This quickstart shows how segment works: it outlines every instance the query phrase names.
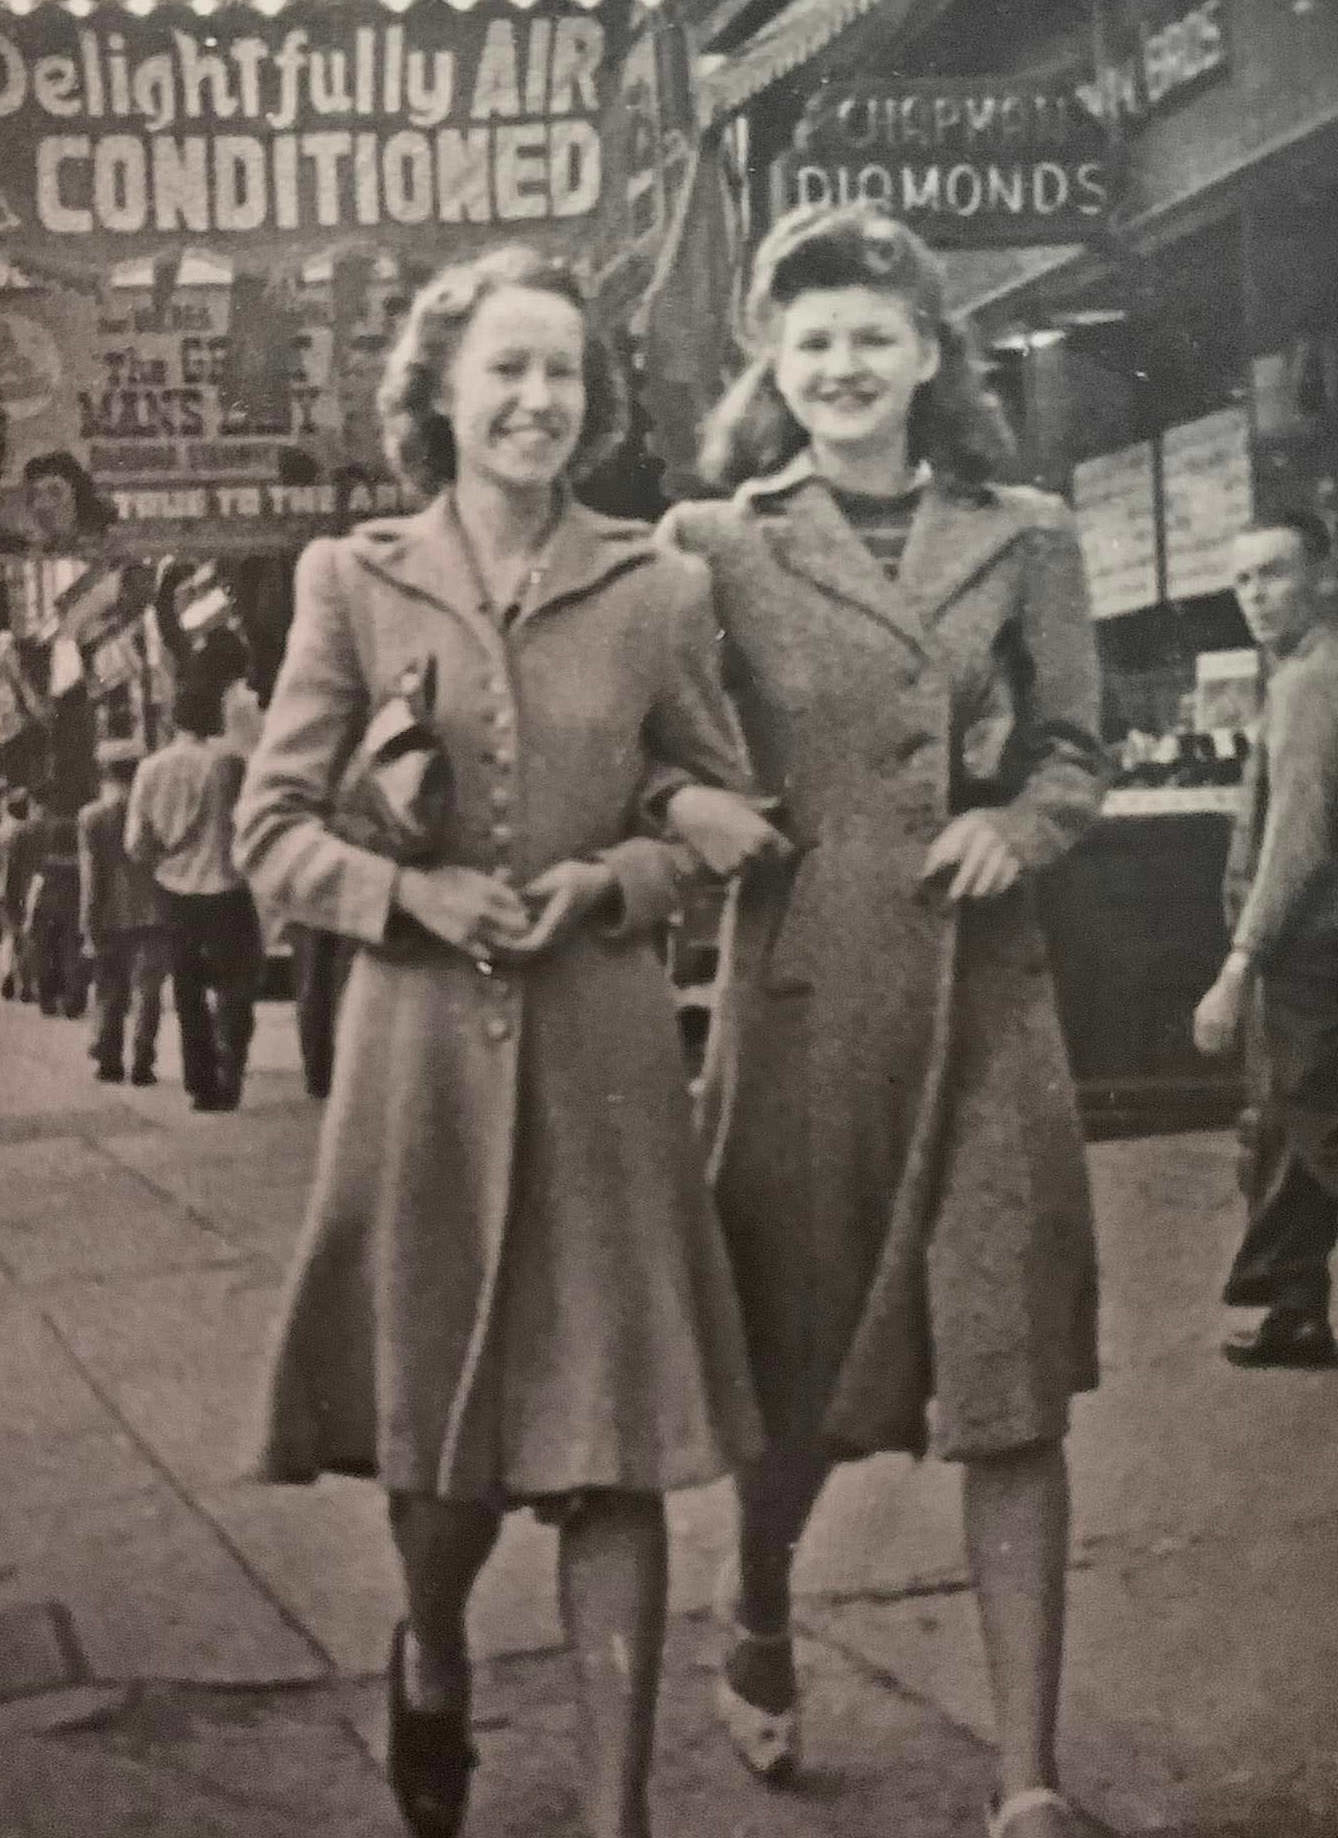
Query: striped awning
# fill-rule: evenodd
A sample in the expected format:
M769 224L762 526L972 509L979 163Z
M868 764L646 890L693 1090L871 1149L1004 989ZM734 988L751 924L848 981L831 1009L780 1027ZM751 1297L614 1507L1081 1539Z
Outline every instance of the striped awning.
M47 9L65 12L80 19L96 12L103 15L119 10L135 17L148 16L161 4L184 5L199 16L206 17L224 12L250 9L272 18L297 0L0 0L0 14L29 15ZM457 12L468 13L478 4L478 0L378 0L391 14L403 14L415 6L448 6ZM604 0L572 0L573 4L589 10L596 10ZM510 0L520 11L527 11L533 4L533 0ZM321 0L325 10L336 10L345 0ZM641 0L641 5L652 9L661 4L661 0Z
M739 50L728 55L716 68L704 68L699 82L703 119L709 123L734 113L780 79L799 68L859 20L882 7L898 17L910 11L908 0L793 0Z

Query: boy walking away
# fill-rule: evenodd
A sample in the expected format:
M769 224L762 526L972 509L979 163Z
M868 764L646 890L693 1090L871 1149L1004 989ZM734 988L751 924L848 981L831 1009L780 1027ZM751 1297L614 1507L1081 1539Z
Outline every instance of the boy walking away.
M152 1086L167 954L158 890L151 874L127 856L124 840L128 799L139 756L134 742L111 740L99 745L100 797L80 810L78 821L80 888L79 923L85 954L93 962L95 1018L92 1050L98 1080L117 1083L125 1078L124 1045L127 1020L132 1016L130 1082L136 1086Z
M1252 987L1258 985L1259 1064L1252 1069L1263 1096L1248 1183L1249 1226L1225 1287L1227 1304L1269 1309L1257 1331L1228 1342L1223 1351L1233 1363L1246 1366L1331 1366L1338 1358L1330 1322L1330 1257L1338 1237L1338 623L1326 616L1319 588L1330 543L1323 523L1308 512L1293 512L1241 533L1234 546L1235 589L1246 621L1261 650L1267 681L1264 715L1249 774L1249 793L1228 864L1226 900L1234 941L1218 977L1195 1011L1195 1040L1202 1052L1223 1052L1235 1037Z
M174 699L175 738L140 764L131 790L125 828L125 848L131 859L151 870L161 893L180 1034L185 1085L196 1111L233 1110L240 1102L263 962L260 928L251 893L232 862L233 813L243 778L244 760L222 739L222 695L212 686L187 677Z

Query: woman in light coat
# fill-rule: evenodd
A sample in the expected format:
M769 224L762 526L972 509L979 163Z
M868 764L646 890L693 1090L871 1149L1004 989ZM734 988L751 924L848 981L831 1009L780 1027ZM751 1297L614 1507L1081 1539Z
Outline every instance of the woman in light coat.
M1096 671L1080 554L1066 509L1041 493L987 482L1000 426L978 393L959 333L944 321L940 269L921 242L879 208L793 212L758 251L748 311L755 361L716 414L703 465L734 497L675 508L663 538L710 563L730 682L763 789L780 797L797 866L748 877L738 918L736 980L722 1017L728 1090L714 1095L722 1132L717 1200L734 1263L770 1449L743 1474L735 1639L720 1687L720 1708L746 1761L769 1776L794 1767L797 1701L788 1630L790 1560L832 1461L877 1450L925 1450L931 1397L936 1452L965 1464L965 1521L998 1718L1002 1773L994 1829L1016 1838L1056 1838L1073 1830L1055 1783L1054 1730L1063 1616L1068 1491L1062 1447L1070 1394L1095 1384L1095 1271L1082 1147L1032 884L1095 820L1102 780Z
M345 992L308 1226L293 1278L269 1394L263 1478L302 1482L326 1471L377 1475L388 1489L409 1604L391 1660L390 1778L411 1828L435 1838L458 1829L472 1757L464 1618L470 1590L508 1508L529 1503L558 1524L562 1607L582 1682L588 1755L582 1775L591 1838L647 1838L645 1792L665 1609L665 1490L709 1481L761 1447L737 1306L692 1127L672 1000L652 936L678 902L680 851L640 834L647 802L689 784L745 788L745 756L718 675L705 565L658 550L644 527L597 516L572 501L565 479L617 437L616 379L566 270L514 248L444 271L417 297L381 392L388 453L401 472L432 496L426 510L314 543L300 561L288 650L238 813L238 855L266 903L360 944ZM437 688L425 718L451 769L454 801L436 860L411 869L340 838L330 824L336 785L372 714L407 675Z

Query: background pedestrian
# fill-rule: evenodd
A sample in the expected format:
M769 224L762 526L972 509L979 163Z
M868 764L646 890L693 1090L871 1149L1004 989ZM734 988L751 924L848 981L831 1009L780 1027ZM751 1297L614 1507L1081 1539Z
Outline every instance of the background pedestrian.
M1250 1080L1259 1101L1246 1170L1248 1229L1227 1281L1225 1299L1230 1305L1268 1308L1258 1329L1228 1340L1223 1351L1236 1365L1329 1366L1338 1359L1330 1322L1330 1259L1338 1234L1338 626L1322 601L1319 579L1329 551L1328 531L1313 513L1293 512L1241 532L1233 546L1233 579L1241 610L1260 649L1267 685L1263 718L1251 756L1245 801L1234 833L1225 889L1232 948L1195 1014L1195 1042L1207 1055L1224 1052L1233 1044L1253 992L1258 998L1258 1027L1250 1030Z
M221 738L222 708L217 685L186 678L178 687L173 706L175 737L140 765L130 792L123 844L130 859L151 871L158 885L167 935L186 1089L197 1111L233 1110L240 1104L264 959L260 929L253 898L232 858L233 815L244 772L243 759Z
M99 1080L119 1083L125 1076L125 1032L128 1019L131 1025L131 1083L136 1086L154 1085L162 986L166 969L166 939L158 891L152 874L129 857L124 844L128 798L140 755L135 742L107 740L98 747L100 797L82 808L78 818L79 870L79 927L85 955L93 966L95 1020L91 1050Z

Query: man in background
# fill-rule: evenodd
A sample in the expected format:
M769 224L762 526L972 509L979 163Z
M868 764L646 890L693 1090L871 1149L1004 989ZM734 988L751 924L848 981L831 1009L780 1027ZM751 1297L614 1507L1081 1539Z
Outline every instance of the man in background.
M9 869L12 847L28 815L28 799L25 792L6 789L0 819L0 995L6 1000L14 999L21 994L20 984L23 979L20 961L22 951L21 928L21 905L18 919L11 913L8 892ZM30 991L25 999L32 999Z
M103 741L96 752L100 778L99 797L81 809L78 820L80 887L79 920L85 954L93 962L95 1019L92 1052L99 1080L118 1083L125 1078L125 1031L132 1014L130 1083L136 1086L154 1085L156 1050L161 1011L161 991L166 968L166 946L158 892L152 875L127 855L124 840L128 799L138 760L138 748L130 741Z
M74 817L48 810L40 822L40 859L29 889L26 927L39 1008L44 1016L82 1017L87 1006L88 984L79 930L79 879L77 826Z
M1245 1182L1249 1224L1224 1291L1228 1305L1267 1307L1257 1330L1226 1342L1224 1352L1243 1366L1329 1366L1338 1359L1329 1318L1331 1253L1338 1238L1338 625L1325 612L1319 584L1330 542L1319 518L1297 511L1241 533L1234 546L1234 585L1242 611L1262 655L1266 689L1262 722L1247 778L1247 796L1229 856L1225 893L1233 943L1221 971L1195 1013L1195 1041L1203 1053L1224 1053L1236 1037L1251 992L1258 996L1250 1070L1260 1096L1258 1121Z
M130 858L152 871L162 895L187 1091L197 1111L233 1110L239 1105L254 1022L254 1004L263 971L261 933L250 891L232 863L233 814L244 772L243 759L222 737L222 698L214 685L186 677L174 699L175 738L140 765L131 790L125 828L125 848Z

